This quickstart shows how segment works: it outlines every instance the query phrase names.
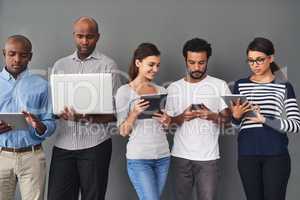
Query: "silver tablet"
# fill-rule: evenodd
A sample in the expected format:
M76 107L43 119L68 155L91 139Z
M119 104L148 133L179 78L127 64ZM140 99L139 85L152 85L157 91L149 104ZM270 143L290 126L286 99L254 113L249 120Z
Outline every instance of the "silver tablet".
M13 130L27 130L29 125L27 123L23 114L21 113L0 113L0 120L3 121L11 126Z
M235 103L239 98L240 100L240 102L241 104L245 102L246 100L247 102L247 99L245 95L233 95L235 94L231 95L221 96L224 101L227 105L228 106L232 105L231 104L231 102Z
M247 99L245 95L233 95L235 94L231 95L221 96L224 101L227 105L227 106L231 106L231 102L235 103L239 98L240 100L240 102L241 104L247 101ZM246 117L255 117L256 115L257 114L253 111L250 111L246 113L245 116Z

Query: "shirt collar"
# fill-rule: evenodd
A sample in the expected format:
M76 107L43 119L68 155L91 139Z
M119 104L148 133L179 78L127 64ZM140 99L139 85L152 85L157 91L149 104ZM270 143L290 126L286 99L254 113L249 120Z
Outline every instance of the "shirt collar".
M12 80L15 80L13 76L6 70L6 67L3 67L2 72L1 70L0 75L4 78L6 78L4 79L8 81ZM18 75L17 80L18 80L28 75L29 73L28 67L27 69L22 72L22 73Z
M76 61L84 61L92 59L100 60L102 58L102 54L97 50L95 49L92 53L92 54L88 56L88 57L83 60L80 60L78 57L77 51L74 52L71 56L72 59Z

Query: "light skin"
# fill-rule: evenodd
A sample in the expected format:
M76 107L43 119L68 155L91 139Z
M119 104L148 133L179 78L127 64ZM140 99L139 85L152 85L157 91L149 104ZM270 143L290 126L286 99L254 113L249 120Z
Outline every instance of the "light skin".
M269 56L262 52L256 51L249 51L248 54L248 62L253 75L250 76L250 80L257 83L269 83L273 81L275 77L272 72L270 66L270 65L274 60L274 56L272 55ZM236 102L232 102L231 105L231 109L232 115L236 120L240 120L243 118L244 114L252 110L254 110L256 114L256 117L247 117L245 118L251 121L251 122L258 123L264 123L265 121L265 117L260 113L260 109L258 105L252 105L248 102L244 102L242 105L239 100Z
M97 29L97 25L95 21L88 17L82 17L75 22L73 26L73 37L75 45L76 45L78 58L82 61L91 55L95 49L98 41L100 37L100 33L98 33ZM59 117L65 120L74 121L82 121L94 123L106 123L116 121L114 114L84 114L78 113L72 108L66 106L62 112L60 113Z
M177 125L181 125L186 121L191 121L191 120L199 118L205 120L211 121L218 124L228 121L229 116L230 114L228 109L226 109L218 113L213 112L208 108L204 105L203 107L200 107L195 110L191 110L191 106L190 106L181 114L175 117L172 117L172 123L176 123ZM207 76L206 71L208 60L207 52L203 51L199 52L193 52L189 51L187 52L186 63L186 67L189 73L187 75L184 79L186 81L190 83L196 83L201 81Z
M159 70L160 62L160 56L149 56L141 60L136 60L135 63L138 68L138 75L134 80L129 83L130 87L134 89L139 95L148 94L153 94L158 92L155 87L151 85L151 81L152 81ZM129 112L127 119L119 126L121 136L128 136L131 132L133 126L139 115L149 107L149 101L139 100L134 104L133 110ZM164 112L162 113L155 113L153 118L159 121L163 126L168 127L171 121L170 117Z
M9 39L6 42L4 50L3 48L3 53L5 60L6 70L16 79L23 71L27 69L27 64L31 61L32 55L31 49L29 47L26 43L26 42L20 39ZM38 134L42 135L46 130L46 126L33 114L26 111L22 111L23 114L28 124L34 128L35 128L38 133ZM11 126L5 122L4 121L0 121L0 134L5 133L11 130L12 130Z

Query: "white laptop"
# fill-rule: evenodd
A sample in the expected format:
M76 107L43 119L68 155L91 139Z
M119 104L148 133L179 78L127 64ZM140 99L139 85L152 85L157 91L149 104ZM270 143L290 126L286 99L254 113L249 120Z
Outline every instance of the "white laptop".
M113 108L112 81L112 77L111 73L94 73L92 74L57 74L51 75L50 80L52 97L53 111L54 114L60 114L63 110L65 106L73 108L76 112L83 114L109 114L114 113Z

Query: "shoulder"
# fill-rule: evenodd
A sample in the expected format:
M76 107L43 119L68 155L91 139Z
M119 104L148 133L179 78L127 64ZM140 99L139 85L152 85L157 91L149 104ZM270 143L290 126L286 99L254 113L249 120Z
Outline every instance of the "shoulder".
M291 83L292 82L287 81L283 83L285 86L286 90L286 94L288 98L296 98L296 95L293 87Z
M206 84L210 86L216 91L222 92L227 91L229 91L229 87L226 81L222 79L210 76L208 76L204 83L205 84Z
M249 78L241 78L243 79L239 79L234 82L237 87L239 84L247 83L250 83Z
M207 79L207 81L218 85L225 85L226 84L227 85L226 81L222 79L211 76L208 76Z
M28 76L24 78L24 80L29 81L29 80L32 81L36 81L40 84L48 84L48 81L40 75L36 74L32 74L28 75Z
M48 81L46 79L39 75L35 74L31 74L21 79L20 82L22 84L17 84L23 88L34 88L35 90L38 89L46 91L48 91L48 86L49 88Z
M105 63L106 65L111 67L112 68L117 68L117 64L116 63L113 59L106 55L102 53L98 53L101 55L101 62Z
M72 55L68 55L70 56L63 57L59 59L54 63L52 71L54 72L61 69L63 67L67 65L69 65L69 63L72 59Z
M180 79L171 83L167 88L168 91L174 89L178 87L183 86L184 82L183 78L181 79Z
M121 96L125 94L127 94L131 91L130 90L129 84L125 84L121 86L120 86L117 91L117 96L120 96L121 94Z

